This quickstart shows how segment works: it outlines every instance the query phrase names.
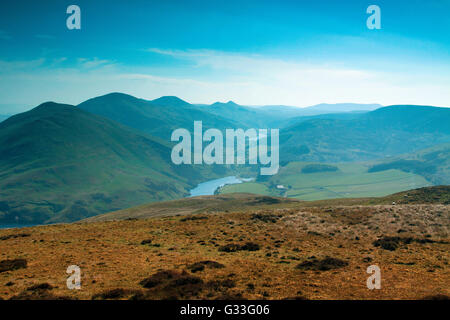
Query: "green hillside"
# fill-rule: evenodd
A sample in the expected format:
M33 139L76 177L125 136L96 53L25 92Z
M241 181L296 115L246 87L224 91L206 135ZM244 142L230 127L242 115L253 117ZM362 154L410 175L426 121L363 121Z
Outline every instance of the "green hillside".
M450 109L422 106L389 106L366 113L355 119L313 119L301 122L280 130L280 159L286 163L290 161L310 161L327 162L364 161L388 157L427 148L439 144L450 142Z
M12 117L0 124L0 223L37 223L61 221L72 221L112 210L124 208L143 203L177 198L188 194L188 190L201 181L222 175L226 169L210 167L200 168L189 166L174 166L170 159L170 146L159 142L148 136L140 135L117 123L86 112L74 106L51 103L45 103L32 110Z
M272 112L264 110L261 108L253 108L239 105L231 101L225 103L217 102L210 105L205 105L197 106L198 109L212 114L216 116L225 118L234 122L240 127L245 128L277 128L281 122L287 118L286 116L280 113Z
M151 101L136 98L132 96L120 93L112 93L106 95L90 99L78 105L79 108L89 112L118 122L127 126L161 138L165 141L170 141L172 131L178 128L185 128L193 132L193 127L194 121L202 121L204 129L211 128L230 128L239 127L231 120L200 110L192 105L176 97L164 97Z
M444 144L421 150L415 153L408 154L385 160L375 163L369 170L369 172L379 172L391 169L395 169L420 175L424 177L429 181L436 185L450 185L450 144Z

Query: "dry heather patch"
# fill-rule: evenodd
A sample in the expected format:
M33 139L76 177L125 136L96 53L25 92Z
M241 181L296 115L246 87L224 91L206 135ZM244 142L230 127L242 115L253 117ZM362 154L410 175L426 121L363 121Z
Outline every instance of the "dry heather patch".
M308 230L319 234L350 239L366 237L374 237L388 235L395 235L402 234L403 236L414 235L421 237L429 236L438 239L445 239L449 237L450 225L450 215L449 206L441 205L410 205L394 206L379 205L375 206L331 207L322 208L318 207L304 208L295 214L289 217L290 223L305 231Z

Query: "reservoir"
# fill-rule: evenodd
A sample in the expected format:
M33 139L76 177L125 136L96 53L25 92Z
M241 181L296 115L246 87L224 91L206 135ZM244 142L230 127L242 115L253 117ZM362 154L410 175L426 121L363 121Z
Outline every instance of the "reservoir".
M222 178L211 180L199 184L194 188L190 190L190 197L196 196L207 195L214 195L214 192L219 188L227 184L234 184L241 183L248 179L241 179L234 176L230 176Z

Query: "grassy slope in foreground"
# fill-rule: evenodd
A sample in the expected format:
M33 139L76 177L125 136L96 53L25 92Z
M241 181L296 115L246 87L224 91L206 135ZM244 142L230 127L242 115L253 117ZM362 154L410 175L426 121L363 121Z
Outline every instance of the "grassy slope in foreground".
M434 186L405 191L382 197L332 199L315 201L300 201L295 199L267 196L248 193L237 193L223 194L211 196L201 196L147 204L131 208L108 213L96 216L83 220L85 222L90 222L131 219L142 219L193 214L241 211L258 210L269 210L302 208L306 207L349 206L389 205L393 202L400 204L412 204L433 203L446 205L450 204L450 186Z
M153 203L109 213L85 219L84 221L89 222L122 219L136 218L143 219L153 217L159 217L192 214L199 213L226 212L238 210L253 209L266 209L284 206L289 207L299 202L291 199L273 197L242 193L238 194L193 197L163 202Z
M9 259L19 259L21 268L9 271L4 262L0 274L0 299L11 299L242 299L423 299L429 297L448 297L450 276L448 261L449 239L449 207L437 202L448 201L449 187L435 187L416 190L388 197L400 200L409 194L418 203L432 201L428 204L348 206L351 200L345 199L321 201L324 205L294 201L263 208L254 207L236 208L229 212L219 212L179 217L175 216L34 227L20 230L0 230L0 252ZM82 270L82 290L68 290L66 270L69 264L78 264ZM366 268L373 264L380 265L382 272L382 290L368 290ZM181 201L159 204L168 208L181 208L186 202ZM217 201L221 196L192 199L201 202ZM232 195L240 200L256 198L251 195ZM358 199L365 203L371 199Z
M340 198L348 198L371 197L383 196L397 192L431 185L425 178L413 173L409 173L398 170L390 170L370 173L368 172L369 165L355 163L333 164L340 170L334 171L307 173L303 173L302 169L311 164L304 162L292 162L281 168L278 174L270 178L265 182L249 182L240 184L224 186L220 191L220 193L246 192L276 196L285 196L302 200L314 200ZM281 185L287 189L277 189L277 185Z

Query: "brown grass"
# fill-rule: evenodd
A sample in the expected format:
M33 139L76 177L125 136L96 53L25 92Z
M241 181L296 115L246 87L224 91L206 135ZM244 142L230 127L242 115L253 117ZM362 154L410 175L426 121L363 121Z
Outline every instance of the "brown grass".
M24 237L14 237L18 230L0 230L0 262L21 259L27 262L26 268L11 268L0 273L0 298L33 299L304 299L439 299L450 296L449 239L450 216L448 205L436 204L417 205L327 206L293 208L280 204L277 208L237 210L205 214L207 219L172 216L157 218L44 226L23 229ZM369 290L366 286L366 268L373 264L379 265L382 273L382 290ZM82 290L68 290L66 286L66 270L69 265L79 265L82 273ZM385 237L395 237L417 239L412 241L399 240L393 252L373 243L381 239L396 241ZM235 246L241 250L223 251L219 248Z

